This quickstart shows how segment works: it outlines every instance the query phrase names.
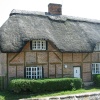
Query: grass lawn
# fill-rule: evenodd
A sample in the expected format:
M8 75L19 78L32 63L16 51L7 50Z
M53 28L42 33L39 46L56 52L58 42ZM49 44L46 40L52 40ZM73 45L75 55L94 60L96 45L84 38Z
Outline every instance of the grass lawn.
M53 96L66 95L74 94L81 93L89 92L100 91L100 87L99 89L95 88L90 88L86 89L81 89L74 91L64 91L58 92L48 93L34 94L22 93L24 94L17 94L7 91L0 91L0 100L17 100L23 98L35 98L46 97Z

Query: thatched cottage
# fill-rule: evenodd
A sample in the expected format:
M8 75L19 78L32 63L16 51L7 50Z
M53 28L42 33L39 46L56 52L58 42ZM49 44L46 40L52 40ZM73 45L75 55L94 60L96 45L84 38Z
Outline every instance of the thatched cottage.
M8 81L9 80L14 77L19 78L31 78L35 79L42 78L47 78L68 77L76 77L81 78L85 82L91 82L92 80L92 75L95 74L100 74L100 22L98 21L85 19L72 17L61 15L61 5L59 4L49 4L48 7L48 12L35 12L19 10L13 10L10 14L8 20L4 23L0 29L0 51L1 49L0 58L0 75L2 76L6 76Z

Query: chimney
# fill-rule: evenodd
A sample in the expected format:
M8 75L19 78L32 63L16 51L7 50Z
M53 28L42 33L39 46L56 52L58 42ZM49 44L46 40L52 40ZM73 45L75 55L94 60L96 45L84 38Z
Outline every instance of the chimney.
M52 15L61 15L62 13L62 6L63 5L59 4L50 3L48 6L48 13Z

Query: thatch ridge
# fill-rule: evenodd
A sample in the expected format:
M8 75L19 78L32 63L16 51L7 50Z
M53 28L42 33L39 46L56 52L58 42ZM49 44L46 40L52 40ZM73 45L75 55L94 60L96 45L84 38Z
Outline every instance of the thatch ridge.
M39 16L48 17L53 20L64 21L68 20L77 21L87 22L96 23L100 23L100 20L93 19L83 18L73 16L61 15L51 15L47 12L31 11L21 10L19 10L13 9L10 14L10 16L15 15L22 15L33 16L31 15L35 16Z
M95 47L96 43L100 42L100 24L98 20L98 22L89 20L76 18L60 15L49 15L48 13L38 12L33 12L21 10L13 10L10 15L8 19L2 26L0 29L0 43L1 51L4 52L20 52L25 45L27 41L30 41L34 39L44 39L48 41L50 41L57 47L59 51L64 52L93 52L93 51Z

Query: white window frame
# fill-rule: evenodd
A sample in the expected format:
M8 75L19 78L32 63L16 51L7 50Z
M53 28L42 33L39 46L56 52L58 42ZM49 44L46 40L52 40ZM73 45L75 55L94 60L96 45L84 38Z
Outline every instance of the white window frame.
M94 51L100 51L100 43L97 43L95 47Z
M100 63L92 63L92 74L100 74Z
M26 78L37 79L43 78L42 77L42 66L40 67L41 66L37 67L26 67Z
M32 50L46 50L46 41L44 40L32 40Z

